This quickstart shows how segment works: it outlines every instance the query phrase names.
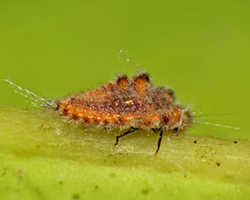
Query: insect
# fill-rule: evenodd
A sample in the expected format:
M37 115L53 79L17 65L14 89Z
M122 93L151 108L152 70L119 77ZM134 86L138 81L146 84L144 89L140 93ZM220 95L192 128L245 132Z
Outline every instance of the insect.
M106 85L94 89L77 95L73 95L56 101L56 105L55 110L59 111L62 115L67 116L82 123L97 126L113 128L126 128L129 130L117 136L116 137L115 147L118 143L120 138L139 129L151 129L160 132L156 153L159 151L161 144L162 136L165 131L170 131L177 132L186 130L192 121L191 116L186 108L184 108L180 105L176 104L173 92L169 87L156 87L151 84L149 74L146 72L136 73L130 80L125 74L119 75L114 82L110 82Z
M31 91L24 89L8 80L4 80L23 91L34 100L41 103L41 106L54 110L60 113L60 115L66 116L70 119L78 121L80 123L91 126L110 128L118 128L127 129L127 131L121 134L116 136L114 147L118 144L120 138L126 135L134 132L140 129L148 130L150 129L155 132L159 132L159 136L157 146L156 153L159 151L161 144L163 134L165 131L172 132L180 132L186 130L192 122L192 118L188 110L188 109L177 103L176 103L173 91L168 86L161 87L157 87L151 84L151 80L149 75L146 71L137 73L130 79L124 74L118 75L115 80L94 89L80 94L76 94L57 100L47 100L40 97Z

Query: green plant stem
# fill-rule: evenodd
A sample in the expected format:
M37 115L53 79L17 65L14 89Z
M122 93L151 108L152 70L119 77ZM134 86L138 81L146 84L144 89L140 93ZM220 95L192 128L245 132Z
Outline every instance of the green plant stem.
M250 169L250 142L246 140L237 140L187 134L164 134L161 148L158 154L154 157L158 136L152 132L139 131L121 138L117 147L113 148L115 141L115 136L122 132L121 130L86 129L81 125L59 116L52 111L44 110L35 111L12 107L0 106L0 193L3 199L95 199L99 198L106 199L167 199L216 199L247 199L250 195Z

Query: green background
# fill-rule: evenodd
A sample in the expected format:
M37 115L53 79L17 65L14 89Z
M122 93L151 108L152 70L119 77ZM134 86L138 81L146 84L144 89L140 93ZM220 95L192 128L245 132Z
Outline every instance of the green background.
M109 157L115 134L106 136L106 131L84 135L88 139L81 141L82 128L73 129L66 124L56 121L59 119L26 103L23 97L14 93L12 88L6 83L0 80L0 105L14 106L36 110L27 113L23 110L12 108L1 107L0 146L3 150L2 168L8 166L7 172L1 172L3 177L0 181L1 186L5 185L3 191L10 191L12 196L6 193L9 199L20 199L19 193L26 199L33 196L38 199L48 199L61 196L67 199L79 199L87 195L97 198L104 197L111 199L117 197L111 192L114 190L124 197L128 191L139 188L130 194L130 199L149 193L148 199L162 198L166 195L173 198L208 199L221 199L227 195L227 199L244 198L249 189L249 141L243 141L250 138L249 108L250 42L250 1L244 1L136 1L12 1L0 0L0 79L10 78L15 83L29 89L46 98L60 98L70 94L77 93L105 84L118 73L127 73L130 77L139 69L135 64L128 63L117 55L120 50L124 50L124 56L136 63L151 74L152 82L159 87L164 83L173 89L178 99L186 106L191 105L193 111L201 110L203 114L219 113L226 115L200 118L205 121L239 127L239 130L196 124L186 131L186 136L178 138L172 137L163 147L157 158L152 158L157 138L154 134L144 138L145 133L130 137L131 144L126 139L122 144L125 152L129 152L130 157L124 157L124 152L118 148L114 157ZM199 146L192 146L197 137L192 134L199 134ZM230 140L211 139L202 136L216 136ZM239 139L241 146L234 146L234 138ZM96 184L101 188L101 193L94 193ZM214 164L218 161L223 161L220 169ZM183 154L170 154L171 149ZM77 137L72 136L68 137L69 133L76 133ZM61 178L66 184L61 188ZM45 129L40 130L41 124L45 124ZM91 173L87 178L83 175L87 172ZM119 175L113 183L112 177ZM103 164L103 160L108 160L108 164ZM187 174L190 179L182 179Z

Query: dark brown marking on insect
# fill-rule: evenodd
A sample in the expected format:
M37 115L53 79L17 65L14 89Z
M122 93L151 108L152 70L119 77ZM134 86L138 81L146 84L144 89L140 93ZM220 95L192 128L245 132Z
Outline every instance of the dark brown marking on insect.
M140 73L136 74L133 76L133 78L135 81L139 79L143 80L149 83L150 83L150 78L149 73L145 72Z
M68 109L63 109L63 115L66 116L68 115Z
M72 119L75 120L79 120L79 116L75 114L72 114Z
M165 97L165 98L172 99L173 102L175 100L174 91L168 87L165 86L163 87L158 88L164 93Z
M165 125L169 124L169 117L163 114L161 117L162 121L162 126L167 126Z

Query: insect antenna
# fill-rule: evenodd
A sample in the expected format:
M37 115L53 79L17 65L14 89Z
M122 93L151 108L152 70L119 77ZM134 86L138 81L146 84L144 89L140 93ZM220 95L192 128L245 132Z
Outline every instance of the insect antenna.
M29 103L34 106L39 107L48 108L52 108L56 106L56 105L53 101L49 100L46 99L38 95L33 92L18 85L14 83L8 79L4 79L2 80L10 84L11 86L15 88L14 92L29 99L31 101L24 101L28 103Z
M124 53L122 48L117 54L118 54L118 57L124 59L124 60L133 64L139 68L140 70L141 68L141 66L137 63L127 58L122 55Z
M239 127L235 127L231 126L218 124L214 123L206 122L197 120L193 120L193 123L200 123L210 125L221 127L233 129L237 130L241 129Z
M193 118L198 117L202 117L213 116L217 116L230 115L234 115L237 113L212 113L202 114L202 113L198 115L197 116L195 112L193 112L192 115Z
M200 114L196 114L196 112L192 112L192 123L199 123L203 124L216 126L219 127L228 128L238 130L241 128L237 127L236 127L225 125L214 123L203 121L195 119L196 118L204 117L217 116L230 115L234 115L237 113L209 113L203 114L201 110L199 108L198 113Z

